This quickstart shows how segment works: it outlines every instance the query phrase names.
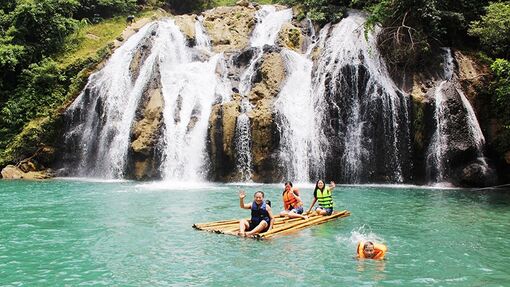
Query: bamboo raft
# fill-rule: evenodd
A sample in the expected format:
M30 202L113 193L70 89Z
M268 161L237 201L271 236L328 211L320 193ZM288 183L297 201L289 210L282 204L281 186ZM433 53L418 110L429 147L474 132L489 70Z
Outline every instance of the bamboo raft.
M349 216L350 212L346 210L343 211L335 212L331 215L327 216L317 215L312 215L307 219L295 218L291 219L287 217L275 216L275 221L272 229L266 232L255 235L253 238L260 239L269 239L277 236L294 232L311 226L318 225L337 218L341 218ZM198 223L193 225L193 228L206 231L213 232L220 234L225 234L238 236L240 219L235 220L227 220L204 223Z

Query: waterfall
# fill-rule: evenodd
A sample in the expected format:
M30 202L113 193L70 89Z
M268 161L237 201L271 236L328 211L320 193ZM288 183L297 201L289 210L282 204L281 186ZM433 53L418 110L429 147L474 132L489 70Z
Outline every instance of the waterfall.
M265 178L277 179L281 175L294 182L307 182L321 177L344 183L362 183L371 182L400 183L411 179L412 161L409 108L411 104L407 96L393 82L376 45L377 30L365 36L364 25L366 18L362 13L352 12L339 23L327 25L316 34L310 21L302 21L305 39L299 51L275 46L281 28L292 20L292 9L277 10L276 6L261 6L255 14L256 22L254 28L249 20L242 30L253 29L247 49L239 53L214 53L200 15L186 27L195 30L195 41L189 41L172 19L160 20L144 26L113 53L102 69L91 75L85 89L66 111L65 159L70 175L115 178L162 178L169 181L201 181L211 170L218 171L218 179L230 179L238 175L242 181ZM455 74L455 60L450 49L444 49L443 68L435 87L427 94L435 121L424 121L426 141L430 140L425 156L427 178L431 181L450 181L456 185L455 176L475 180L488 167L483 157L484 138L472 106L462 91ZM280 70L274 71L277 79L266 79L265 53L280 53L285 69L285 81L279 84ZM274 136L264 143L253 142L252 135L256 126L261 126L260 138ZM278 89L279 93L268 98L260 97ZM261 154L260 158L252 158L254 148ZM232 94L238 87L240 95ZM295 36L294 31L289 31L289 36Z
M338 178L344 182L355 183L366 181L403 182L405 178L404 172L409 170L410 139L408 107L409 103L407 97L395 86L377 49L375 35L370 33L366 40L363 29L365 19L360 13L350 12L348 17L332 27L325 27L321 33L319 44L321 52L313 77L314 102L316 121L314 140L319 144L317 154L325 154L322 164L318 163L318 173L323 174L323 169L328 170L327 177Z
M469 101L466 97L462 90L461 91L457 86L456 89L460 96L464 107L467 112L468 130L471 136L475 141L479 156L483 156L482 150L485 143L485 139L473 108Z
M460 88L454 76L454 60L450 48L442 48L443 52L443 73L442 78L434 90L434 98L435 110L434 108L435 129L427 151L426 170L427 179L432 182L444 182L450 180L450 174L447 174L451 168L449 153L455 148L456 144L457 138L451 138L451 130L456 128L454 121L463 121L463 132L461 140L467 143L472 142L476 151L476 156L481 164L487 170L488 166L483 157L483 148L485 140L474 111L470 103ZM451 108L457 104L461 110L454 113L457 114L465 114L459 119L453 119ZM459 96L457 101L455 94Z
M313 140L314 112L312 98L311 81L313 63L309 56L316 44L315 31L309 19L307 19L309 29L307 41L307 50L304 55L288 49L283 48L281 53L285 66L287 77L275 102L276 120L280 135L280 162L286 174L286 179L299 182L309 182L311 173L310 164L314 159L320 158L319 154L313 153L318 151L318 147L312 147L317 143Z
M237 168L241 173L242 179L246 181L251 180L252 172L251 142L250 121L247 113L252 109L247 97L251 87L253 77L256 72L256 65L263 58L263 45L274 45L277 37L282 25L287 22L292 18L292 10L288 9L277 11L274 6L267 5L263 5L256 15L257 23L250 39L250 48L256 48L255 52L247 68L242 74L240 78L239 89L240 93L243 98L241 102L241 113L237 119L236 130L236 136Z
M309 173L309 158L315 156L309 152L309 148L312 138L312 130L314 117L313 112L313 104L311 100L311 83L312 61L305 56L290 50L285 49L281 53L283 57L287 74L287 78L275 102L276 118L280 133L280 162L284 165L283 167L287 174L285 178L299 182L310 182Z
M435 110L434 118L436 122L436 128L429 147L426 166L427 178L436 182L443 182L445 175L445 168L447 165L446 153L448 145L448 136L446 122L446 116L444 100L443 87L447 82L447 80L443 80L436 88L434 92Z
M130 66L132 58L136 51L149 38L151 34L163 28L157 24L152 24L144 27L116 51L103 69L90 76L89 80L84 90L66 112L68 116L73 119L69 126L66 135L66 146L72 142L78 149L78 164L72 167L73 172L81 176L93 176L111 178L119 178L123 176L126 160L131 123L143 90L148 80L152 76L156 55L149 56L141 68L138 77L133 78L130 72ZM155 46L161 43L154 43Z
M241 102L241 113L238 117L236 123L235 139L236 144L237 160L237 168L241 175L241 179L245 181L250 181L252 173L251 166L251 144L250 121L247 113L251 111L251 107L247 99L243 99Z
M274 45L279 32L283 24L289 22L292 18L292 9L286 9L277 11L275 6L267 5L263 5L261 9L257 13L256 17L257 19L257 24L255 27L250 40L250 47L257 47L261 48L265 45Z
M199 180L204 178L205 148L205 141L211 107L215 98L215 92L218 81L215 71L218 62L223 54L218 54L203 62L197 61L192 61L189 50L186 46L185 38L173 22L168 22L176 32L168 35L169 38L160 58L160 67L162 90L164 101L163 119L165 128L163 132L164 144L162 171L164 179L176 181ZM182 50L182 57L174 58L173 54L178 54Z
M68 111L69 116L79 120L72 123L66 137L76 142L81 151L80 162L77 174L114 178L123 178L126 165L126 158L130 143L130 134L141 97L151 82L160 82L163 100L162 161L161 171L164 178L170 180L203 179L205 164L205 141L211 107L218 93L223 93L223 89L218 89L220 82L215 73L217 63L223 58L223 54L217 54L205 61L193 60L193 50L186 45L186 39L172 20L163 20L145 26L116 51L103 69L89 78L89 82L83 93L77 98ZM144 51L146 58L140 60L142 64L137 73L132 66L137 51Z
M195 21L195 32L196 46L199 47L203 48L209 51L211 47L211 43L210 39L206 33L203 26L203 21L204 17L199 15L197 21Z

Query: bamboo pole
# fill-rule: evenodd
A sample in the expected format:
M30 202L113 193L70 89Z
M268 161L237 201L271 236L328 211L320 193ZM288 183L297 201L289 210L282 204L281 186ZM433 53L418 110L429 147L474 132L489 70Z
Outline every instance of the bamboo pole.
M341 213L334 216L323 217L323 218L315 220L302 223L298 225L293 226L293 227L282 230L281 231L269 234L262 234L260 235L260 239L269 239L280 235L289 233L304 229L305 228L313 226L322 224L328 221L330 221L336 218L340 218L349 216L351 214L349 213Z
M348 211L344 211L328 216L317 216L312 218L305 221L299 222L292 224L283 226L279 228L273 229L265 233L258 234L260 238L264 238L269 236L272 234L279 233L288 229L293 229L300 226L300 225L309 226L322 223L342 215L346 213Z
M350 212L346 210L328 216L312 215L308 219L304 220L300 218L292 218L276 215L272 230L254 236L254 238L261 239L268 239L281 234L293 232L308 227L324 223L338 217L345 217L350 215ZM222 220L222 221L194 224L193 227L200 230L208 231L223 234L234 235L238 235L240 220Z
M207 227L218 226L224 225L227 224L232 224L236 223L237 224L241 221L238 219L234 219L232 220L226 220L218 221L203 223L199 223L193 224L193 227L199 229ZM286 217L279 215L277 215L273 217L278 221L285 220ZM246 218L246 220L249 220L249 218Z
M281 227L274 228L264 233L259 234L258 238L262 238L270 234L277 233L292 227L302 224L305 222L316 221L321 219L321 216L318 216L311 219L305 220L301 220L301 222L294 222L290 224L281 226Z
M235 225L239 224L240 220L226 220L224 221L220 221L208 223L204 223L194 224L193 227L197 229L204 230L208 230L221 229ZM302 220L301 218L293 218L293 219L286 217L279 217L275 219L275 221L274 225L286 224L286 223L295 221Z

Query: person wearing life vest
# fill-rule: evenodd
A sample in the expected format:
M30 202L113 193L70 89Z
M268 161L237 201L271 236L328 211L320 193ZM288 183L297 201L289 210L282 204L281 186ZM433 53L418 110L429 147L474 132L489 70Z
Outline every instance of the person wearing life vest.
M298 218L307 219L309 216L302 215L303 211L303 203L299 195L300 195L298 188L294 188L292 182L285 182L285 187L282 195L283 199L284 209L280 214L282 216L286 216L290 218Z
M246 195L245 191L241 190L239 193L240 207L244 209L251 209L251 220L242 219L240 220L239 231L239 235L248 237L260 233L265 232L271 229L274 223L274 217L272 213L270 205L264 201L264 193L260 191L255 192L254 197L254 201L250 203L244 203L244 199Z
M358 258L363 259L373 259L380 260L384 259L385 254L387 250L386 246L382 244L374 244L373 242L369 241L365 242L361 241L358 243L357 250L357 254Z
M317 201L320 205L315 209L319 215L331 215L333 212L333 208L334 206L332 196L332 192L336 185L332 180L327 188L323 180L318 180L314 189L314 198L310 207L307 212L309 213Z

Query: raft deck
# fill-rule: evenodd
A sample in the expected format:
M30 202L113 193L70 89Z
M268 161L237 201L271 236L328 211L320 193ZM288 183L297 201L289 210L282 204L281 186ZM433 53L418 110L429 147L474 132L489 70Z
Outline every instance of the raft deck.
M287 217L275 216L275 221L272 229L266 232L255 235L254 238L259 239L269 239L281 235L297 231L311 226L318 225L337 218L346 217L350 215L350 211L345 210L341 211L335 212L333 214L328 216L318 215L312 215L307 219L295 218L291 219ZM205 223L198 223L193 225L193 228L221 234L225 234L238 236L240 219L235 220L227 220Z

